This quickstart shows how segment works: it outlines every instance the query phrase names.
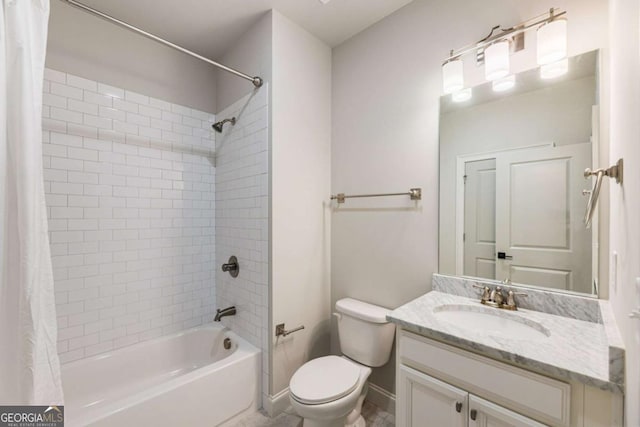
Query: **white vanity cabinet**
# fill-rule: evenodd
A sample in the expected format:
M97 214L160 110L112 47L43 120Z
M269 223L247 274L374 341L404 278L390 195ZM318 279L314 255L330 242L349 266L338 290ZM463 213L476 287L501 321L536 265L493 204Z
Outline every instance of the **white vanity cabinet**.
M469 427L544 427L544 425L526 417L509 410L503 407L490 402L473 395L469 395Z
M468 427L543 427L544 425L500 406L492 403L402 364L399 368L399 384L398 395L397 420L398 426L415 427L435 426Z
M397 403L401 403L396 412L396 419L398 426L415 427L422 427L426 425L440 426L467 427L468 393L407 366L400 365L398 375Z
M544 426L575 427L605 427L622 426L622 400L620 396L575 382L567 383L460 349L456 347L399 329L397 337L396 402L396 421L398 427L508 427L540 427Z

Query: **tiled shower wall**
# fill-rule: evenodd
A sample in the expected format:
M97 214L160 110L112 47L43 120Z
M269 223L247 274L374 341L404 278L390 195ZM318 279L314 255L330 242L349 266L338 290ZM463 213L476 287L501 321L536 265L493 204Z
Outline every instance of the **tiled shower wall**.
M45 184L54 272L58 325L58 350L63 362L82 358L211 321L215 308L215 200L214 136L211 129L213 115L52 70L45 70L43 125Z
M216 269L216 295L218 307L236 306L238 312L235 316L223 318L223 322L241 336L262 349L262 379L263 403L269 394L268 325L269 290L268 285L269 194L268 107L268 88L267 84L217 114L218 119L237 117L236 126L226 124L223 133L216 137L216 250L218 263L226 262L230 255L237 255L241 271L236 279Z

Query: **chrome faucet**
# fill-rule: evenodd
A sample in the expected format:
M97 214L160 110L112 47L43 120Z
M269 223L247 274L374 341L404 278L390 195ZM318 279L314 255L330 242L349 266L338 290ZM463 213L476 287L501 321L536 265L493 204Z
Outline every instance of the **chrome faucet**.
M510 310L514 311L517 310L517 304L515 296L527 296L527 293L517 292L510 290L507 292L506 297L501 286L497 286L492 291L488 286L484 285L472 284L476 288L482 289L481 303L492 307ZM506 285L510 284L510 280L507 279L502 283Z
M235 306L231 306L223 309L218 309L214 318L214 321L218 322L220 321L222 317L234 315L236 314L236 310Z

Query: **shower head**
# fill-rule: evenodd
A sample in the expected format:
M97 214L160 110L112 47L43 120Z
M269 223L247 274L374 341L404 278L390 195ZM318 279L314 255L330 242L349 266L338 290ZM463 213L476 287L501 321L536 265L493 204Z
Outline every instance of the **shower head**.
M228 122L229 122L233 125L235 125L236 121L236 119L237 118L233 117L229 119L225 119L221 121L217 122L212 125L213 129L214 129L219 133L221 133L223 129L223 125Z

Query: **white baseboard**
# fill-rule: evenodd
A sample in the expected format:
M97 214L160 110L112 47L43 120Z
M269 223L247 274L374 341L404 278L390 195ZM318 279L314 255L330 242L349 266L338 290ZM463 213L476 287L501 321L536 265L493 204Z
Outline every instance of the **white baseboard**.
M396 402L395 395L380 387L374 384L369 383L369 390L367 394L366 400L381 409L385 411L395 415L395 404Z
M289 392L289 387L272 396L269 396L265 403L266 403L264 409L268 414L272 418L286 411L290 407Z

